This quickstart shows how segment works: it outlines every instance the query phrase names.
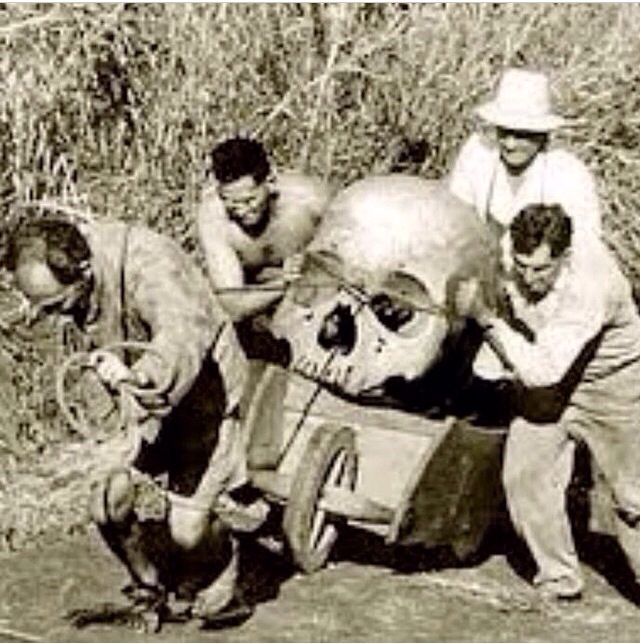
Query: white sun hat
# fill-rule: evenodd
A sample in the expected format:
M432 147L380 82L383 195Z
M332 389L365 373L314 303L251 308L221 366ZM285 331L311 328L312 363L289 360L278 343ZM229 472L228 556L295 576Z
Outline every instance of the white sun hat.
M543 73L517 68L511 68L504 71L499 83L495 97L490 101L476 108L476 113L486 121L492 124L509 129L536 132L548 132L563 125L565 120L552 112L548 77Z

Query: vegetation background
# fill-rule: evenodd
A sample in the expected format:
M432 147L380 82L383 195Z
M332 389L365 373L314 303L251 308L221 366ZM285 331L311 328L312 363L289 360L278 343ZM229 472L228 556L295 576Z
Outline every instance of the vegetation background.
M302 168L342 184L387 166L404 141L426 141L426 156L418 172L429 177L444 176L465 136L475 127L471 109L489 94L501 70L508 65L527 65L547 71L552 77L557 107L573 124L558 135L596 174L603 203L606 236L636 288L640 285L640 38L640 6L633 4L344 4L218 4L0 5L0 202L2 222L0 249L8 227L19 217L21 204L44 201L94 214L144 222L179 239L189 251L195 251L191 217L212 143L235 133L251 133L263 139L278 165ZM71 484L83 448L57 416L53 392L54 368L62 356L56 345L57 330L41 331L35 344L9 327L0 333L0 548L18 549L53 526L71 530L83 524L84 512L73 499L79 488ZM0 300L5 318L17 302L5 283Z

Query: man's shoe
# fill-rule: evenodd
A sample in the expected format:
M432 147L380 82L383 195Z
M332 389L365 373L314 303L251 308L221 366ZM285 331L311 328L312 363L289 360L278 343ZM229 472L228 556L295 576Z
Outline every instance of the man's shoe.
M239 565L238 541L232 537L232 549L231 558L222 572L205 588L199 591L195 597L193 602L192 613L195 618L207 618L210 616L214 616L231 604L236 594L236 589Z
M139 632L148 634L152 633L156 633L160 631L167 614L167 596L165 590L159 587L150 587L134 584L130 584L122 589L123 594L129 599L130 603L128 611L128 625Z
M561 601L561 602L578 600L582 597L583 584L582 580L569 577L563 577L556 579L548 580L541 582L537 585L537 592L540 598L544 601Z
M236 593L230 602L222 609L211 615L200 615L201 625L201 629L206 630L213 630L238 626L243 623L253 615L254 608L246 602L240 594Z

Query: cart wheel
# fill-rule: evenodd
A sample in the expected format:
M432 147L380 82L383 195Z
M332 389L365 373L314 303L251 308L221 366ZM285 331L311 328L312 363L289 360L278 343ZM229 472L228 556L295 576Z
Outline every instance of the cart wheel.
M291 549L294 561L303 570L308 573L316 571L324 566L337 537L338 531L337 525L345 518L330 514L319 506L323 490L326 485L346 488L351 490L355 488L357 473L357 459L354 434L350 428L327 424L318 428L312 436L296 470L289 498L284 512L283 527Z

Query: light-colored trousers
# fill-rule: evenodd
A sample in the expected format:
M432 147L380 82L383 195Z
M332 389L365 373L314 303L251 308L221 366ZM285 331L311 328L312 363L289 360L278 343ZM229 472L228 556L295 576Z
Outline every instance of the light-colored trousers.
M611 502L617 508L637 514L640 509L640 415L636 415L639 406L616 399L615 392L601 392L595 389L577 392L558 423L533 423L518 417L512 424L506 441L503 478L508 508L515 528L526 542L538 567L535 584L567 577L579 583L582 577L568 518L566 492L572 474L576 439L587 443L595 467L611 491ZM611 511L613 530L636 576L640 581L640 525L636 528L622 519L620 513Z

